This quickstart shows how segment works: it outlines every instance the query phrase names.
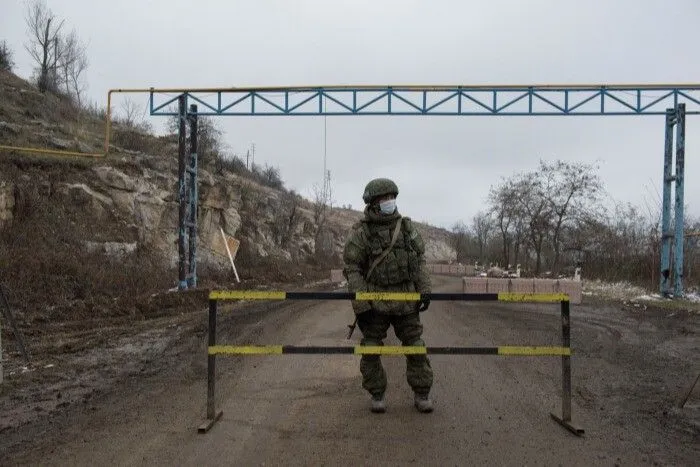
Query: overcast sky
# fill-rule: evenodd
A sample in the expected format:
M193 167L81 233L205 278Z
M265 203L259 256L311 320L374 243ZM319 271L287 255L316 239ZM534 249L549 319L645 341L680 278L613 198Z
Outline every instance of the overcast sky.
M47 0L48 7L87 43L90 66L87 73L89 99L104 105L109 88L361 84L555 84L688 83L700 81L700 55L697 37L700 0L619 0L403 1L361 0L344 1L126 0ZM599 173L612 199L658 210L662 175L664 136L664 116L590 117L371 117L331 117L327 119L327 166L332 174L335 203L361 208L363 187L371 177L393 177L401 188L397 203L402 214L448 228L459 219L468 223L483 206L490 186L516 172L535 168L540 158L601 163ZM257 163L278 166L286 185L310 197L314 183L321 183L324 157L324 123L322 117L219 117L230 151L242 154L255 142ZM0 36L15 53L16 73L28 78L33 65L22 44L26 41L25 4L22 0L0 0ZM685 199L691 216L700 216L700 117L688 116ZM137 97L138 104L146 104L147 95ZM158 116L148 119L158 126Z

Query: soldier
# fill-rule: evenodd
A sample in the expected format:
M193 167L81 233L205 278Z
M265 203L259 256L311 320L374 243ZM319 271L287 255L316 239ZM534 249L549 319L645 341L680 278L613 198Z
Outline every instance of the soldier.
M368 182L363 195L365 218L354 225L345 245L344 254L344 272L350 292L416 292L429 295L431 289L430 279L425 266L423 240L409 218L401 216L397 210L395 201L399 191L397 186L391 179L379 178ZM431 301L424 296L419 302L391 301L353 301L352 305L362 334L361 346L382 346L390 325L404 346L425 346L422 336L423 328L418 313L426 310ZM417 410L423 413L433 412L433 404L429 396L433 381L433 373L427 355L406 355L406 378L414 393L414 403ZM386 412L385 394L387 378L379 355L362 355L360 365L363 388L371 394L371 411L377 413Z

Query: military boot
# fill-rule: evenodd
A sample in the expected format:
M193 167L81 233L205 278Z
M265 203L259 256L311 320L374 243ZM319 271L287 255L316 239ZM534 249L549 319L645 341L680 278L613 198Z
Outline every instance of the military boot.
M371 412L376 413L386 413L386 405L383 394L373 394L371 401Z
M414 404L417 410L422 413L431 413L434 409L433 403L428 394L420 394L416 393L414 397Z

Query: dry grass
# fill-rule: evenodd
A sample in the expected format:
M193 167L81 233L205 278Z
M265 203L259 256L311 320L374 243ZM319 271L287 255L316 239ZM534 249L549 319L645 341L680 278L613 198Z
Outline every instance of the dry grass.
M50 181L37 184L18 185L15 190L15 202L13 223L0 233L0 273L13 305L28 322L38 319L71 320L86 318L97 313L106 314L133 313L140 301L154 293L165 290L172 284L168 279L174 277L164 266L165 262L153 253L142 249L122 258L111 257L99 252L88 252L83 241L96 239L87 237L99 221L102 236L108 237L110 229L119 231L121 227L117 218L94 219L78 204L66 203L59 193L54 192ZM38 161L34 160L30 163L35 167Z

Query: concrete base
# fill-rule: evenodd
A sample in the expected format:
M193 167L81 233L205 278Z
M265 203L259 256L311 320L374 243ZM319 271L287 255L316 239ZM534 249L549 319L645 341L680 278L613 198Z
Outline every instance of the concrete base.
M497 293L501 292L516 293L564 293L569 296L571 304L580 304L582 300L582 284L580 280L560 279L518 278L507 279L503 278L467 277L463 277L463 293Z

